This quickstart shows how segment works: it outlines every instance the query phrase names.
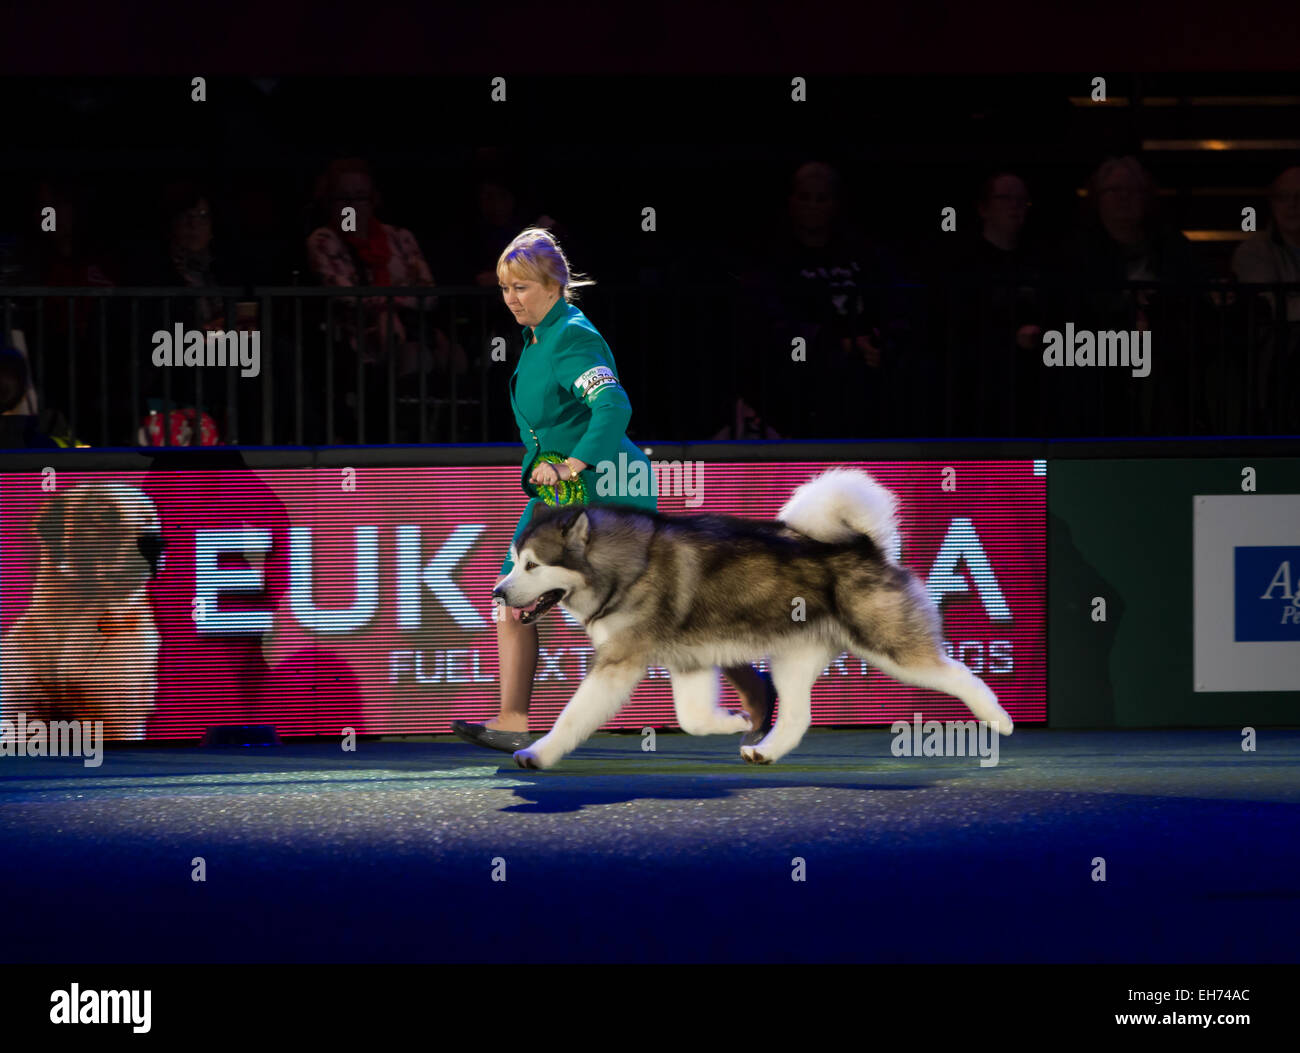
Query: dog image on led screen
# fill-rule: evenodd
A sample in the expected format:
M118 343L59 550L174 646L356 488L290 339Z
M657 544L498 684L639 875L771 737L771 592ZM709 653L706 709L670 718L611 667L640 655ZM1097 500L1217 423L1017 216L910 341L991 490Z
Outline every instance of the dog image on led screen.
M105 739L142 739L156 696L159 637L146 587L163 565L161 524L154 503L137 488L119 483L90 483L51 496L34 516L33 527L40 555L29 604L0 641L0 717L14 722L21 711L31 720L103 720Z

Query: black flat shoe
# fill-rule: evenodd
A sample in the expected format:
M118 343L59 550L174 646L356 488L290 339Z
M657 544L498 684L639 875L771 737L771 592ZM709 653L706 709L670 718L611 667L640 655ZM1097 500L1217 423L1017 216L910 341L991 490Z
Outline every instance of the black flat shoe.
M742 739L742 745L755 745L761 741L771 729L773 722L773 717L777 699L777 693L773 681L769 672L763 670L759 675L764 684L766 709L763 719L758 727L746 733Z
M461 720L451 722L451 729L456 736L469 743L509 753L513 753L528 746L532 740L530 734L489 729L484 724L472 723Z

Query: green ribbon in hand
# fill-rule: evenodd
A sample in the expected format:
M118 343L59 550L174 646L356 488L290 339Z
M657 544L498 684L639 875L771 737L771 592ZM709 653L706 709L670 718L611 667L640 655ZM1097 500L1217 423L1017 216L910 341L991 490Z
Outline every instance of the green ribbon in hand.
M532 484L546 505L552 507L560 507L587 503L587 488L583 476L579 473L566 480L560 480L553 486L535 483ZM530 466L529 477L540 463L563 464L566 460L565 455L555 452L542 452Z

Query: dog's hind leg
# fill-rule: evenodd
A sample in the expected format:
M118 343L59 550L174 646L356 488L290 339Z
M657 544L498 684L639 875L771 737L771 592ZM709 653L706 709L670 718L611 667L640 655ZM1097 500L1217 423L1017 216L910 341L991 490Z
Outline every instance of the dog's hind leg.
M964 664L937 650L925 656L898 662L882 654L865 650L859 651L854 652L900 682L946 693L961 700L977 718L995 727L1003 737L1012 734L1014 724L1011 717L1000 704L994 692Z
M835 655L834 648L819 642L771 655L771 673L779 700L776 722L767 735L754 746L741 746L741 755L747 762L765 764L775 762L799 744L811 723L811 690L817 679Z
M688 671L669 669L677 721L682 730L692 735L727 734L747 731L751 725L744 714L731 711L719 705L719 671L715 666Z
M602 661L597 654L595 664L546 735L512 755L520 768L549 768L575 749L624 707L637 684L644 678L647 666L644 660Z

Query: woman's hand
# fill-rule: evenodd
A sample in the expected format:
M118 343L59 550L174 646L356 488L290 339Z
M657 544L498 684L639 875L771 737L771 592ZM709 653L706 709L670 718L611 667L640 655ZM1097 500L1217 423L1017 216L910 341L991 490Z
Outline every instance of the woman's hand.
M558 482L568 477L568 464L551 464L550 461L544 460L534 468L527 480L535 486L553 486Z
M530 476L530 482L535 485L555 486L559 481L569 480L574 477L575 473L583 470L588 466L574 458L570 458L558 465L547 462L539 463L534 469Z

